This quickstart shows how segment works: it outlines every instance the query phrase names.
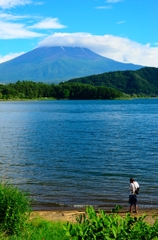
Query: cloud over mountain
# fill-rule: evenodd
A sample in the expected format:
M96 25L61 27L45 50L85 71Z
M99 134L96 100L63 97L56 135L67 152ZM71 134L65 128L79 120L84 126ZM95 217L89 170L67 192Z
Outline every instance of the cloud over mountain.
M93 35L88 33L62 33L58 32L60 33L55 33L43 39L38 45L39 47L44 46L55 46L84 47L88 48L97 53L105 57L107 57L115 60L118 61L126 63L127 62L131 62L135 64L140 64L140 63L145 66L158 67L157 57L158 53L158 47L151 47L150 44L145 44L145 45L132 41L127 38L120 37L111 35L105 35L101 36L97 35Z

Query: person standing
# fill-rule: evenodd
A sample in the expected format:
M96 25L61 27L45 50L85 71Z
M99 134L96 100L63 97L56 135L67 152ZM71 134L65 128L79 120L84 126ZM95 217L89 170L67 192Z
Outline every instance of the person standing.
M138 213L137 197L138 192L136 195L137 189L139 189L139 185L138 182L135 181L134 178L130 178L130 188L129 186L130 192L129 198L130 210L129 210L131 214L132 212L132 208L134 205L135 209L135 213Z

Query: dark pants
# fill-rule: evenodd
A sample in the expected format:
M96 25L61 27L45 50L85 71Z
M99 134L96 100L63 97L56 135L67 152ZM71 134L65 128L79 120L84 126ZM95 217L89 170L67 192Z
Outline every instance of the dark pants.
M137 205L137 196L135 195L129 195L129 202L130 206Z

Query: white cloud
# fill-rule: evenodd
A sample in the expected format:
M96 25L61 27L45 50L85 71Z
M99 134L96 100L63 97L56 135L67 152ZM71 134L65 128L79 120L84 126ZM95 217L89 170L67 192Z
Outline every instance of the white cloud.
M29 4L33 1L29 0L0 0L0 8L7 9L12 8L19 5L24 5Z
M44 36L44 34L39 33L31 31L26 29L25 25L17 23L6 22L0 21L0 39L9 39L22 38L20 39L25 38L34 38Z
M0 20L0 39L6 39L29 38L33 38L45 36L47 35L45 32L45 34L38 32L34 31L35 29L39 30L56 29L66 28L66 26L61 24L60 23L58 19L59 18L46 18L41 20L42 17L36 16L33 17L29 15L16 15L5 13L0 12L0 19L4 19L5 20ZM38 22L34 24L35 21L39 21ZM31 26L29 25L32 24Z
M39 29L59 29L67 27L63 25L59 23L59 22L58 18L47 18L45 19L44 19L40 22L37 23L30 27L28 28Z
M113 7L110 5L104 5L95 7L97 9L110 9ZM110 4L108 3L115 3L123 1L121 0L106 0L106 3Z
M132 41L127 38L119 37L111 35L105 35L101 36L97 35L92 35L88 33L54 33L54 34L50 36L45 38L44 40L39 43L38 47L47 46L59 46L84 47L88 48L97 53L105 57L107 57L113 59L117 61L138 64L146 66L158 67L158 63L157 59L158 53L158 47L151 47L150 44L145 44L145 45Z
M0 55L0 63L10 60L23 54L25 53L23 52L19 52L21 53L11 53L7 55L3 56Z
M0 19L5 19L5 23L7 21L13 21L29 18L31 18L31 16L27 15L16 15L5 13L0 13Z

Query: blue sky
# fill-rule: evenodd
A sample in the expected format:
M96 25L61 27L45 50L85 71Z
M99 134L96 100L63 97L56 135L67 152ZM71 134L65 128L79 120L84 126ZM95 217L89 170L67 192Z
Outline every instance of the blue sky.
M86 47L101 55L121 62L129 62L146 66L151 66L158 67L158 19L157 14L158 4L158 0L0 0L0 63L6 61L31 50L37 47L46 46L75 46Z

